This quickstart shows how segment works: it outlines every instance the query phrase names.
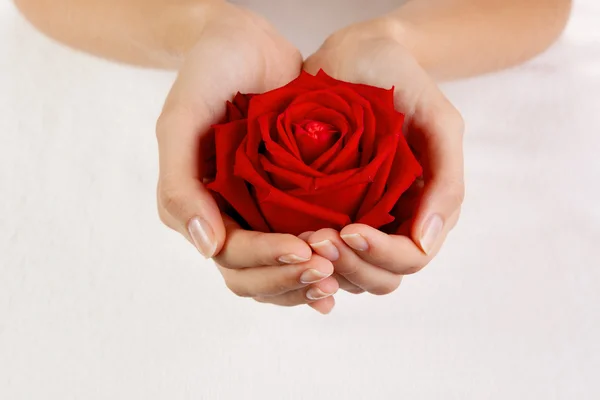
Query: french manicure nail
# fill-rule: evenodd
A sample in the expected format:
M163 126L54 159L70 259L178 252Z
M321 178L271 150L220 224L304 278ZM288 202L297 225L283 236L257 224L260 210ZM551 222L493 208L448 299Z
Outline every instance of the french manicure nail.
M438 214L434 214L428 219L424 225L420 240L420 245L423 251L428 254L432 251L443 228L443 220Z
M306 295L307 299L312 300L317 300L331 296L331 294L326 293L321 290L320 289L315 287L316 288L310 288L306 293Z
M318 282L324 279L329 276L329 275L317 270L313 269L310 269L303 272L300 277L300 282L303 283L313 283Z
M369 246L367 240L360 234L356 233L352 234L341 235L342 240L349 246L355 250L360 251L364 251L368 250Z
M320 242L314 243L310 243L310 246L321 256L331 261L336 261L340 255L338 250L336 246L329 240L325 240Z
M199 217L193 217L188 224L188 231L198 251L206 258L211 258L214 254L216 250L217 244L214 238L214 233L207 221Z
M278 259L279 262L285 264L294 264L301 263L309 261L309 259L298 256L294 254L288 254L286 255L280 256Z

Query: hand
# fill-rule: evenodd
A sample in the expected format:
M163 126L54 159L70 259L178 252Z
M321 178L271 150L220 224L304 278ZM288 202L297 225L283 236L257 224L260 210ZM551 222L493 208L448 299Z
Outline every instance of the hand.
M414 273L426 266L439 250L448 233L457 223L464 194L462 141L464 126L460 114L444 96L408 49L402 43L402 37L408 32L392 19L380 19L349 27L331 36L318 51L305 61L304 68L311 73L323 70L337 79L387 88L395 87L394 99L396 109L406 115L404 133L424 169L424 186L412 220L401 226L396 235L389 235L365 225L355 224L346 226L339 233L334 230L326 229L301 235L313 248L315 252L332 261L342 288L355 293L365 290L375 294L387 294L398 288L403 275Z
M302 240L291 235L257 233L243 230L227 217L223 218L215 201L202 183L206 173L205 157L211 146L205 144L210 126L221 119L225 110L225 103L237 92L261 93L280 86L298 76L303 61L298 51L279 35L265 21L254 15L224 2L220 2L211 9L199 40L190 50L169 95L157 124L157 134L160 158L160 173L158 187L158 205L161 221L191 241L206 258L214 257L228 287L238 295L251 297L259 301L282 305L309 304L322 313L328 313L334 305L332 294L338 290L337 280L329 276L333 273L333 265L324 258L312 255L310 247Z

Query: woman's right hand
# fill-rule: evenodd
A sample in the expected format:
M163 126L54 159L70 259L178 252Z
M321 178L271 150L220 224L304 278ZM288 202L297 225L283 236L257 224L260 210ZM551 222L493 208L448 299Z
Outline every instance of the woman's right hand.
M312 253L311 248L302 240L292 235L253 232L244 230L227 217L222 215L215 201L203 184L204 170L202 139L212 125L220 120L224 114L226 101L231 99L236 92L261 93L283 85L298 76L302 66L302 58L297 49L276 33L270 25L258 16L224 2L217 2L202 15L205 22L197 41L189 50L169 95L157 124L160 165L158 188L158 205L160 218L166 225L179 232L195 246L206 257L215 259L228 287L237 295L254 298L258 301L288 306L309 304L319 312L328 313L334 306L333 294L338 290L338 283L332 276L333 266L331 262Z

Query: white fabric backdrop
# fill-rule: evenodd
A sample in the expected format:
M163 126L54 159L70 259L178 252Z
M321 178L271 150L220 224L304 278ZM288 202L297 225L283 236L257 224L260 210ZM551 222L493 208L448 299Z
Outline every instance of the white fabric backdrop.
M600 4L593 0L576 1L573 19L562 41L545 54L522 67L486 77L445 85L444 90L461 110L467 122L466 155L468 194L461 223L435 262L419 274L406 278L400 291L386 297L339 295L336 310L326 318L305 307L292 309L277 308L234 297L225 288L216 269L183 240L159 224L155 209L156 147L153 134L154 122L174 75L111 64L61 47L33 31L7 2L0 3L0 398L5 399L450 399L600 399L600 252L600 95ZM304 21L280 23L305 52L316 47L321 36L335 28L330 21L347 22L361 12L339 1L329 14L305 13L321 26L307 33ZM283 12L285 5L266 7L272 16ZM373 1L366 7L375 13Z

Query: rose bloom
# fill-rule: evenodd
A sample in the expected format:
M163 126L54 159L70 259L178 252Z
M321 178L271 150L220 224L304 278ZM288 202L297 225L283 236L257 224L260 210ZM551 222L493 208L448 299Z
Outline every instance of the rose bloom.
M257 231L298 234L323 228L339 229L353 222L365 224L388 231L410 216L401 207L401 197L422 173L422 169L402 134L404 115L394 110L393 91L370 86L339 81L320 71L315 77L304 72L288 85L263 94L237 94L232 102L227 103L227 111L223 122L214 126L214 164L210 169L217 172L209 179L208 188L213 191L225 211L244 226Z

